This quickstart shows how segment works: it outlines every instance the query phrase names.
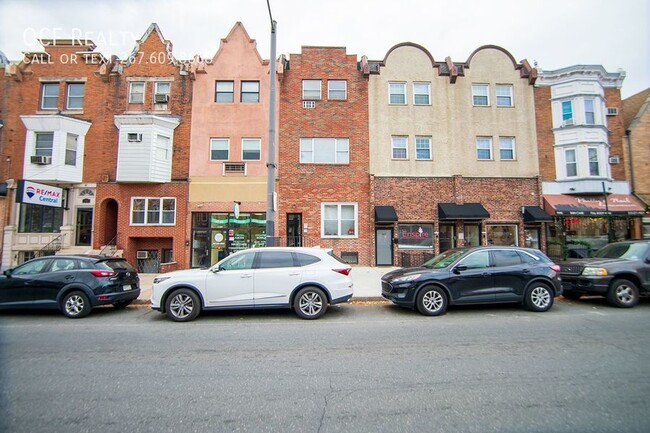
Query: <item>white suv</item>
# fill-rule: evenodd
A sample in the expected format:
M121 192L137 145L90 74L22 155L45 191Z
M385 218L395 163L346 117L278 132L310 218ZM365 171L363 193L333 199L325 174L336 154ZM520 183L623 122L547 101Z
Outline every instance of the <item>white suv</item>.
M330 249L294 247L269 247L244 250L230 255L208 269L196 269L177 271L159 275L153 281L151 304L153 309L165 313L173 321L190 321L197 317L201 310L248 308L293 308L298 316L304 319L315 319L324 314L329 304L347 302L352 296L352 280L349 275L351 267L333 254Z

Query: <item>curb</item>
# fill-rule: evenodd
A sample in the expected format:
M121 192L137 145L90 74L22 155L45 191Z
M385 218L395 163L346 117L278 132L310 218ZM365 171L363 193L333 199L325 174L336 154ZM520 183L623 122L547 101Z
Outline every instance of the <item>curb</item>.
M366 303L370 302L375 303L391 303L382 297L370 297L366 296L364 297L353 297L346 303ZM136 299L130 304L136 306L150 306L151 304L150 300L146 299Z

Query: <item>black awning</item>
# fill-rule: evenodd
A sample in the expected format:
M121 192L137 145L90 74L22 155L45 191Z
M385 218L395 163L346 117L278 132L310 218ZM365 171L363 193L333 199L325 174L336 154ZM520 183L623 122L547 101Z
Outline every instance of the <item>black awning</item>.
M398 221L398 218L395 210L393 206L375 206L375 223L390 223Z
M540 207L538 206L523 206L523 219L525 223L532 222L550 222L554 219Z
M438 203L438 215L440 220L480 220L489 218L490 216L489 212L479 203L467 203L458 205L453 203Z

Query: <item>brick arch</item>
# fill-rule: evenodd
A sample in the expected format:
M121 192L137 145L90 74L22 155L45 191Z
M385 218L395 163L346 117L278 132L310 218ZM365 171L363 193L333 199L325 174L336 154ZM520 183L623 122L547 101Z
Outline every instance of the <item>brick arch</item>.
M114 198L107 198L100 203L100 211L98 217L98 224L95 226L99 229L96 237L98 245L94 245L96 249L110 242L118 233L118 216L119 204Z

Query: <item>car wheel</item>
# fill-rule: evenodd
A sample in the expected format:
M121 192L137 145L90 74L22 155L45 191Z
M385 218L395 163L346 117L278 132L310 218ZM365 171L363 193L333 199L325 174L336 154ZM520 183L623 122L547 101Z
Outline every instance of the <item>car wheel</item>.
M573 292L566 292L566 291L561 295L565 298L572 300L576 300L580 299L582 295L581 293Z
M200 299L194 291L187 289L178 289L169 296L166 302L166 315L172 320L179 322L183 322L190 321L196 318L200 312L201 308Z
M442 289L435 287L426 287L418 292L416 303L418 311L423 315L436 316L444 314L446 311L448 301L446 293Z
M299 317L303 319L316 319L322 316L326 312L328 305L327 298L321 289L314 287L305 287L298 292L294 301L294 310Z
M539 312L543 312L548 310L552 307L554 298L552 292L547 285L540 283L534 283L526 292L524 302L527 308L532 311Z
M118 301L112 304L115 309L123 309L125 308L132 303L133 300L127 300L123 301Z
M639 301L639 290L633 282L625 279L615 279L612 283L607 293L607 299L610 304L617 307L630 308L636 305Z
M63 313L66 317L75 319L84 317L90 314L92 308L88 298L82 291L74 291L65 295L62 301L62 309Z

